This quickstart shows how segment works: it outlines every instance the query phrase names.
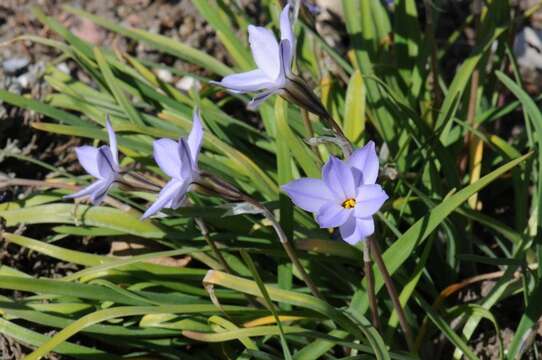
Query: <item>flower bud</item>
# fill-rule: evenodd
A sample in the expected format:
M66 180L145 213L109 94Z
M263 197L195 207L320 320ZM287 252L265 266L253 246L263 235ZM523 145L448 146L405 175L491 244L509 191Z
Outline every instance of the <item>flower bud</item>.
M212 174L202 172L200 178L195 185L196 185L195 190L201 193L208 195L217 195L227 200L234 201L240 201L244 199L243 195L237 188L218 177Z
M321 102L311 89L306 85L302 79L292 74L290 74L286 79L285 85L280 89L279 93L284 99L301 107L312 113L313 113L323 118L328 118L330 117L327 111L323 106Z

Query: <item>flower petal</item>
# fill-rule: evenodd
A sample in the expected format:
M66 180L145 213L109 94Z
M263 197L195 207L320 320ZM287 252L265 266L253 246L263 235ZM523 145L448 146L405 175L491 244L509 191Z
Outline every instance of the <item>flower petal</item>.
M203 138L203 128L200 116L199 110L194 110L193 119L193 123L191 131L188 137L187 142L190 151L192 163L193 166L197 167L197 163L200 151Z
M275 36L271 30L261 27L250 25L248 26L249 40L254 60L259 68L264 72L269 80L273 81L278 77L280 70L279 47Z
M290 21L289 11L290 9L290 4L287 4L283 9L280 15L280 24L281 40L288 40L291 49L295 49L295 39L293 34L292 25Z
M280 51L281 69L279 77L279 80L283 80L285 83L285 77L290 75L293 57L292 54L293 54L291 46L288 40L282 40L280 43Z
M371 216L377 212L388 198L388 196L381 187L380 185L373 184L369 185L362 185L358 190L358 194L356 198L355 216L359 218L367 218Z
M72 194L66 195L62 198L69 199L73 199L87 196L100 190L103 185L103 180L99 180L92 183L88 186L82 189L77 192Z
M363 184L374 184L377 178L379 170L379 161L376 153L374 141L369 141L365 146L361 148L354 151L347 161L347 164L352 167L356 168L361 171L363 175L362 178Z
M183 180L187 180L191 182L193 177L194 169L194 165L192 161L192 156L189 145L185 139L181 138L178 144L178 149L180 160L180 175Z
M356 191L354 177L350 168L341 160L331 155L328 161L327 161L322 170L323 179L329 189L337 196L339 201L343 201L350 198L355 198Z
M113 160L113 163L114 169L117 173L120 169L118 158L118 152L116 136L109 119L109 114L107 114L106 117L106 126L108 134L109 142L110 149Z
M98 166L99 151L97 148L85 145L85 146L76 147L75 149L77 157L79 162L86 172L93 176L97 178L101 177Z
M256 110L259 106L262 103L269 97L275 93L274 89L273 91L266 91L259 94L252 99L247 105L247 109L250 110Z
M295 205L307 211L315 213L326 203L333 201L333 196L323 181L319 179L307 178L301 178L303 179L296 180L282 186L282 190L285 191L292 200Z
M183 185L179 191L178 190L177 195L172 198L164 207L164 208L168 208L177 209L182 206L187 197L187 194L189 190L190 185L190 181L185 181L184 180Z
M372 218L366 219L362 219L351 217L339 228L340 233L343 240L352 245L354 245L360 241L363 241L367 237L374 233L374 222Z
M163 138L153 142L153 152L154 158L161 170L169 176L173 178L180 178L181 174L180 173L181 164L178 147L178 143L170 139Z
M107 145L103 145L98 148L98 170L100 174L100 179L113 179L117 177L118 171L118 167L114 162L113 156L110 147Z
M113 179L108 179L110 180L101 180L97 182L100 186L92 193L90 195L90 200L93 205L99 205L103 200L112 184L113 184Z
M141 219L145 219L156 213L165 207L173 201L179 194L183 190L183 186L186 181L182 181L175 179L173 179L168 182L160 192L155 202L146 210Z
M342 225L351 217L353 212L345 209L341 206L333 202L328 202L323 205L319 210L316 219L319 224L321 228L330 228L337 227Z
M225 77L219 82L209 82L211 83L219 85L238 93L252 92L270 88L273 87L273 83L261 69L257 69L250 71L236 74L232 74Z

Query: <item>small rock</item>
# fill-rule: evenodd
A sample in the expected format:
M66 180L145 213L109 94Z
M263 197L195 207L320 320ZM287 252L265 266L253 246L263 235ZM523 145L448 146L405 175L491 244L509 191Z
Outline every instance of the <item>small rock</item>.
M167 83L170 83L173 79L173 77L170 71L166 69L159 69L155 71L159 79Z
M31 73L25 73L17 77L17 81L19 84L23 89L27 89L31 83L32 79L33 80L31 75L29 74Z
M77 36L90 43L94 45L100 45L105 38L105 34L104 31L91 21L87 19L82 19L77 25L71 28L71 31Z
M62 72L69 75L71 72L68 66L65 62L64 62L57 65L57 69Z
M19 72L27 67L30 62L29 58L23 57L14 57L4 61L2 65L3 65L4 72L7 74L13 75Z
M194 33L195 26L194 19L192 18L186 18L184 22L180 25L179 30L179 35L183 38L188 37L189 35Z
M130 26L135 26L141 23L141 19L139 15L135 14L130 14L125 20L126 23Z
M22 89L21 85L17 82L13 82L15 83L11 83L7 88L7 91L15 94L19 95L21 94L23 89Z
M382 162L386 162L389 159L390 153L389 149L386 143L382 143L384 144L382 145L379 153L379 158Z
M514 42L514 53L517 57L520 66L530 69L538 69L542 70L542 31L534 29L530 27L524 27L517 35Z
M190 76L187 76L180 79L180 80L175 83L175 87L180 90L182 90L187 92L191 90L193 88L196 90L200 90L201 86L200 82L196 79Z

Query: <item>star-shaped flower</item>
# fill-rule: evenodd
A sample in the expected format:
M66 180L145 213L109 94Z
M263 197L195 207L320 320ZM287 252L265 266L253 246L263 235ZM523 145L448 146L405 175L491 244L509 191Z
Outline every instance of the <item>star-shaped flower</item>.
M75 149L80 164L86 171L97 179L94 183L76 193L64 197L66 198L77 198L90 195L90 200L93 205L98 205L103 199L111 186L119 176L120 168L118 158L118 154L116 136L109 120L110 119L106 119L106 124L109 140L109 145L103 145L98 148L90 146L82 146Z
M371 141L364 147L355 151L347 160L343 161L331 156L322 169L322 179L306 178L293 181L282 187L296 205L305 210L316 214L316 219L321 228L339 227L340 234L345 241L351 244L355 244L374 233L374 223L373 216L388 198L381 186L375 183L378 175L379 165L374 143Z
M155 202L143 214L142 219L147 218L164 208L169 208L176 209L180 207L185 199L191 184L199 178L199 169L197 163L203 137L203 129L200 117L199 112L195 111L193 117L193 124L192 129L187 139L182 138L177 142L165 138L154 141L153 145L154 153L154 159L164 173L171 177L169 181L160 192Z
M280 16L280 25L281 39L279 44L272 31L266 28L252 25L248 26L249 40L254 60L258 68L247 72L229 75L225 77L219 82L212 82L236 93L259 92L249 104L249 108L253 109L257 107L266 99L273 94L281 92L286 86L291 72L292 61L294 56L295 42L289 17L290 6L288 3L283 9Z

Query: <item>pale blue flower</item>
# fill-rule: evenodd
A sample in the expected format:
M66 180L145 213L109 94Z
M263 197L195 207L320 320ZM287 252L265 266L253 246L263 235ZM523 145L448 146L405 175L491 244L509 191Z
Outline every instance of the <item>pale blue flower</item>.
M154 153L154 159L162 171L172 178L169 181L160 192L156 200L145 212L142 217L144 219L156 213L162 209L167 208L177 209L181 206L185 199L191 184L196 181L199 177L198 159L203 138L203 128L198 110L194 112L192 129L187 139L182 138L177 142L165 138L154 141L153 145Z
M111 186L119 176L120 168L118 158L118 154L116 136L108 118L106 124L109 140L109 146L105 145L98 148L90 146L82 146L75 149L79 161L81 165L90 175L94 176L98 180L87 187L73 194L65 196L65 198L77 198L86 196L90 196L90 200L93 205L98 205L104 198Z
M249 37L249 41L253 57L258 69L247 72L229 75L225 77L219 82L213 82L235 93L257 92L258 93L249 104L249 108L253 109L257 107L266 99L270 96L276 93L280 93L286 86L291 72L292 61L294 56L295 40L292 30L292 26L289 17L290 5L286 5L282 11L280 17L280 25L281 39L279 44L272 31L266 28L252 25L248 26Z
M365 147L355 151L347 160L343 162L332 155L322 169L322 179L304 178L290 182L282 187L296 205L305 210L315 214L318 224L323 228L331 228L338 227L343 240L351 244L355 244L374 233L374 223L373 216L381 207L388 197L380 185L376 184L379 168L379 163L374 144L371 140Z

